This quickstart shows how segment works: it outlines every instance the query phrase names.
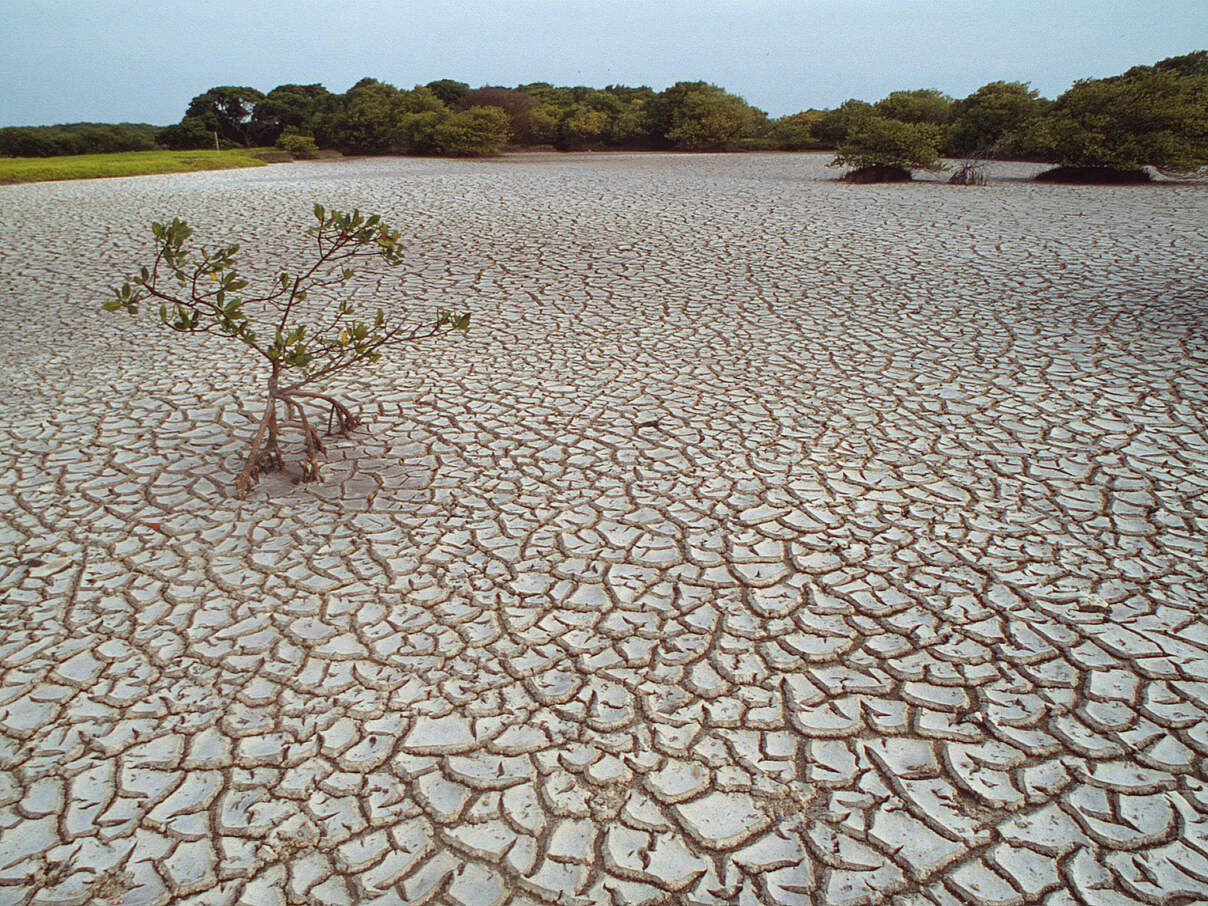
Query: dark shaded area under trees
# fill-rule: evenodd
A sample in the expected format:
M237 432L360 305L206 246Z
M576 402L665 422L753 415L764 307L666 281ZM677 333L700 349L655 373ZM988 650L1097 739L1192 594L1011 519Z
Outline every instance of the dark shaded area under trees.
M936 169L941 157L1048 161L1062 168L1049 177L1109 181L1146 177L1145 167L1189 173L1208 164L1208 51L1198 51L1130 69L1119 76L1078 81L1054 101L1042 98L1024 82L993 81L958 100L934 89L898 90L872 103L853 98L830 110L805 110L775 119L719 86L700 81L681 81L659 92L645 86L569 87L540 82L516 86L480 86L445 78L407 89L365 77L340 95L319 84L283 84L265 93L248 86L216 86L192 99L179 123L160 129L140 124L78 124L0 129L0 156L42 156L151 148L153 144L178 149L275 144L298 157L314 156L324 149L350 154L490 155L506 149L735 151L835 149L837 164L854 168L875 167L885 177L908 178L912 169Z

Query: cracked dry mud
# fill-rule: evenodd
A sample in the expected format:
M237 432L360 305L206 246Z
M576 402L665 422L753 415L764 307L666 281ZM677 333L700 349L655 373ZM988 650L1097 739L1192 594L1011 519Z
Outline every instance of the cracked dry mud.
M0 904L766 904L1183 904L1208 900L1208 582L1208 342L1204 336L1208 197L1203 185L1078 189L1005 180L985 188L840 186L819 156L591 155L486 161L362 160L197 175L0 187L0 497L5 511L0 566ZM148 221L179 214L213 242L231 235L276 254L295 248L313 202L385 213L403 227L411 262L381 298L421 314L468 303L476 315L470 333L402 354L344 386L366 404L367 428L333 442L320 484L269 476L242 502L228 491L261 397L258 378L236 352L97 311L106 284L145 258Z

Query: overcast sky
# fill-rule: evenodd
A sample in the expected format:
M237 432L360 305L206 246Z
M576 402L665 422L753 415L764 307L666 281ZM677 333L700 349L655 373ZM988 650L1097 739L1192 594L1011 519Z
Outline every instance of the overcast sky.
M404 88L447 77L477 85L545 81L567 85L645 84L659 90L676 81L700 79L716 83L775 115L837 104L850 96L874 101L894 89L931 87L961 98L989 80L1028 81L1045 96L1056 96L1076 79L1116 74L1133 65L1208 47L1208 0L877 0L465 0L347 0L0 0L0 125L90 121L176 122L192 97L215 85L249 85L266 92L277 84L318 82L339 93L367 74Z

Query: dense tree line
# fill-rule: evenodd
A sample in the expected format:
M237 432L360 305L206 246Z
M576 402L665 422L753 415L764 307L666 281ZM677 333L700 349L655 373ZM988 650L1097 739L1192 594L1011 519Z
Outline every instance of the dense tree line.
M212 89L192 101L182 122L163 131L158 141L173 147L204 146L215 138L238 144L268 144L295 133L313 137L316 146L344 152L467 155L495 153L505 147L562 149L787 150L834 149L840 161L856 166L894 162L911 167L934 167L942 156L1046 160L1070 166L1127 169L1148 165L1189 170L1208 162L1208 51L1198 51L1108 78L1079 81L1055 100L1043 99L1025 83L995 80L959 100L934 89L898 90L874 102L851 99L830 110L806 110L775 119L718 86L703 82L680 82L658 93L647 86L567 87L545 83L475 87L447 78L405 90L374 79L363 79L341 96L318 85L282 85L265 95L249 87L229 86Z
M173 148L206 147L216 140L243 145L276 143L284 134L312 135L318 146L356 154L394 153L464 155L496 153L504 147L541 147L569 150L617 148L662 148L686 150L737 150L750 145L766 129L767 115L737 96L706 82L681 82L659 93L645 86L557 87L548 83L471 88L468 84L446 79L406 89L366 77L340 96L319 85L282 85L265 94L246 86L220 86L193 99L180 122L161 131L158 142Z
M1044 160L1074 167L1128 170L1147 165L1186 170L1208 164L1208 51L1198 51L1106 78L1079 81L1055 100L1043 99L1027 83L994 81L958 100L934 89L899 90L873 102L853 98L830 110L810 109L773 119L741 98L707 82L679 82L659 92L645 86L567 87L541 82L515 86L472 86L448 78L405 89L369 77L339 95L318 84L284 84L265 93L248 86L217 86L192 99L180 122L156 132L155 143L174 149L277 144L300 157L328 148L351 154L425 154L467 156L497 153L505 148L729 150L836 150L838 161L854 166L894 164L908 168L937 166L940 156ZM150 127L78 125L0 130L0 154L25 156L150 147Z
M73 123L48 126L28 126L0 128L0 156L25 157L47 157L67 155L145 150L153 149L159 127L146 124L134 124Z

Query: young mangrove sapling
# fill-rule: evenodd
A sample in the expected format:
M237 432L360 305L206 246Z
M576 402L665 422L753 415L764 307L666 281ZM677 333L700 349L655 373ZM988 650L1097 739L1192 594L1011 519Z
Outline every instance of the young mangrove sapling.
M237 496L243 497L263 470L285 466L278 442L282 426L294 423L301 431L306 451L302 480L317 480L323 447L316 416L327 415L327 432L347 433L360 422L351 409L332 395L312 389L315 384L379 359L389 347L419 341L446 329L466 330L470 314L439 310L434 319L418 326L401 322L379 308L370 320L357 319L358 286L353 280L357 265L374 258L392 266L403 261L398 232L386 226L378 215L329 211L317 204L313 207L317 225L308 230L313 240L308 257L296 271L282 271L266 286L256 291L237 269L239 244L196 249L187 245L193 231L182 220L152 224L156 257L128 281L113 289L114 297L102 305L105 310L137 314L144 298L159 301L159 321L178 332L217 334L242 344L268 363L267 398L244 465L234 482Z

